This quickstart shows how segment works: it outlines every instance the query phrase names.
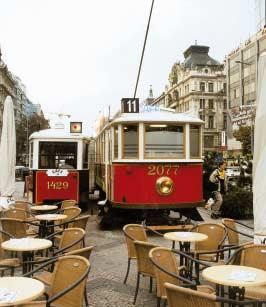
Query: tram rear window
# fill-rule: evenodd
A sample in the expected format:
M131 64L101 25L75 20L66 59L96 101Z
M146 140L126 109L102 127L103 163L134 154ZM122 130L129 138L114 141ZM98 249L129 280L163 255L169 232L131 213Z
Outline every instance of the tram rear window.
M128 159L138 158L138 126L136 125L124 125L123 128L123 158L130 158Z
M175 159L180 158L184 158L184 127L182 126L171 125L161 124L155 124L151 125L145 125L145 158L173 158Z
M60 168L77 169L77 142L39 142L39 169L53 169Z

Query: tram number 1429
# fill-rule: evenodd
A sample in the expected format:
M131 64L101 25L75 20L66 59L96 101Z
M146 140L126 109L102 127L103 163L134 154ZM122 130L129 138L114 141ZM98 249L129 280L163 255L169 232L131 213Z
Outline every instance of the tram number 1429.
M67 181L63 182L57 181L59 182L49 181L48 180L47 185L48 190L52 189L53 190L57 190L66 189L64 190L68 189L69 185L69 183Z
M176 175L178 174L179 165L174 165L168 164L170 165L152 165L148 166L148 175L152 176L156 175L160 176L173 174Z

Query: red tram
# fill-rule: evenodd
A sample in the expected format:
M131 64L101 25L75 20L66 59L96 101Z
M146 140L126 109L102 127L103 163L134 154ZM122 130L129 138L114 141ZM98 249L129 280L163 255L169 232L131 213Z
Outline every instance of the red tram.
M111 121L101 124L96 139L96 183L105 199L99 202L99 221L103 224L112 224L115 217L130 216L142 220L157 216L168 219L170 210L178 211L195 219L201 218L194 208L203 203L202 182L202 121L196 117L185 114L177 113L169 109L161 109L148 106L139 113L120 113Z
M73 133L68 127L68 132L63 124L59 124L53 129L48 129L33 133L29 139L29 163L32 179L32 203L39 204L49 202L55 202L70 199L76 200L81 206L86 207L88 203L89 187L89 179L88 154L90 142L90 138L83 135L80 129L81 123L72 123Z

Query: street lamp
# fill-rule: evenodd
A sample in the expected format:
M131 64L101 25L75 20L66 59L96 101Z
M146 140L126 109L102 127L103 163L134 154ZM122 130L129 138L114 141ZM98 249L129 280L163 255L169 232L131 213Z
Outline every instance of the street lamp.
M254 146L253 143L254 142L253 137L253 107L252 103L250 103L250 98L249 100L250 96L251 76L251 71L249 68L249 77L248 79L249 83L248 100L249 102L251 107L250 111L251 109L251 153L253 157ZM238 60L236 61L234 62L236 63L240 63L238 64L246 65L250 67L252 64L253 63Z

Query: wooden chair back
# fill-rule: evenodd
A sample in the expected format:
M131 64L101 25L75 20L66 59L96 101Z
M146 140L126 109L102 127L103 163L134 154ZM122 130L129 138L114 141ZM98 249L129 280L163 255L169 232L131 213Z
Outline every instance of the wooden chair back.
M63 201L62 201L61 205L61 209L65 209L70 207L74 207L78 205L76 200L65 200Z
M149 254L150 250L156 247L159 247L156 245L148 242L140 241L134 241L135 248L136 252L137 260L138 272L142 273L144 275L152 277L155 277L154 268L154 267L151 261L150 262Z
M91 254L94 247L95 246L88 246L90 247L86 247L79 249L69 252L65 253L65 256L70 255L76 255L86 258L88 261L90 258Z
M239 234L237 233L236 224L234 220L233 219L225 218L223 219L222 220L222 224L226 227L227 231L228 244L231 245L239 245Z
M80 228L84 230L86 230L87 223L90 216L91 215L82 215L84 216L80 216L75 219L74 220L72 224L72 227L76 228Z
M63 222L65 223L69 221L71 221L75 219L80 215L81 211L82 210L78 207L76 206L74 207L69 207L63 210L63 214L67 216L67 217ZM67 227L71 227L73 226L72 222L67 224Z
M168 306L171 307L177 307L181 306L192 307L216 307L221 305L216 302L216 295L194 290L191 289L178 286L168 283L165 284Z
M196 225L198 226L193 227L191 231L202 233L207 235L208 239L204 241L198 242L195 243L195 251L207 251L218 250L223 242L225 238L226 234L226 229L223 225L219 224L211 223L203 223L201 224Z
M63 231L59 244L59 250L65 248L65 247L70 245L76 241L80 241L78 242L66 250L66 252L68 252L80 249L84 246L85 231L83 229L77 228L68 228Z
M54 271L52 275L52 284L50 290L50 296L55 296L58 292L62 291L68 287L73 283L83 276L89 268L90 264L88 260L83 257L77 256L71 255L73 256L64 256L59 258L57 263L56 263ZM74 307L83 307L83 299L87 278L86 278L73 289L65 294L54 302L55 306Z
M29 209L29 203L21 201L16 201L14 207L14 208L18 209L22 209L28 211Z
M27 237L26 226L26 225L23 220L8 218L2 218L0 219L3 231L4 231L8 233L12 236L16 238L22 238ZM3 237L3 241L5 241L9 239L9 237L3 234L2 237Z
M7 218L17 219L21 220L26 221L27 217L27 212L23 209L13 208L15 209L9 209L5 211L4 216Z
M157 289L157 297L163 298L166 296L166 292L164 284L167 282L175 285L179 285L179 280L162 271L160 267L167 271L172 273L176 275L179 275L179 271L178 266L175 255L172 253L171 249L167 248L159 247L157 247L152 249L149 253L149 257L153 260L154 265L154 269L156 281Z
M252 267L264 270L266 270L266 245L254 244L252 245L248 245L244 246L242 251L241 252L240 265Z
M128 224L123 227L123 231L125 235L126 244L127 244L128 257L129 259L136 258L136 252L134 244L134 241L142 241L147 242L147 235L145 230L143 226L138 224Z

